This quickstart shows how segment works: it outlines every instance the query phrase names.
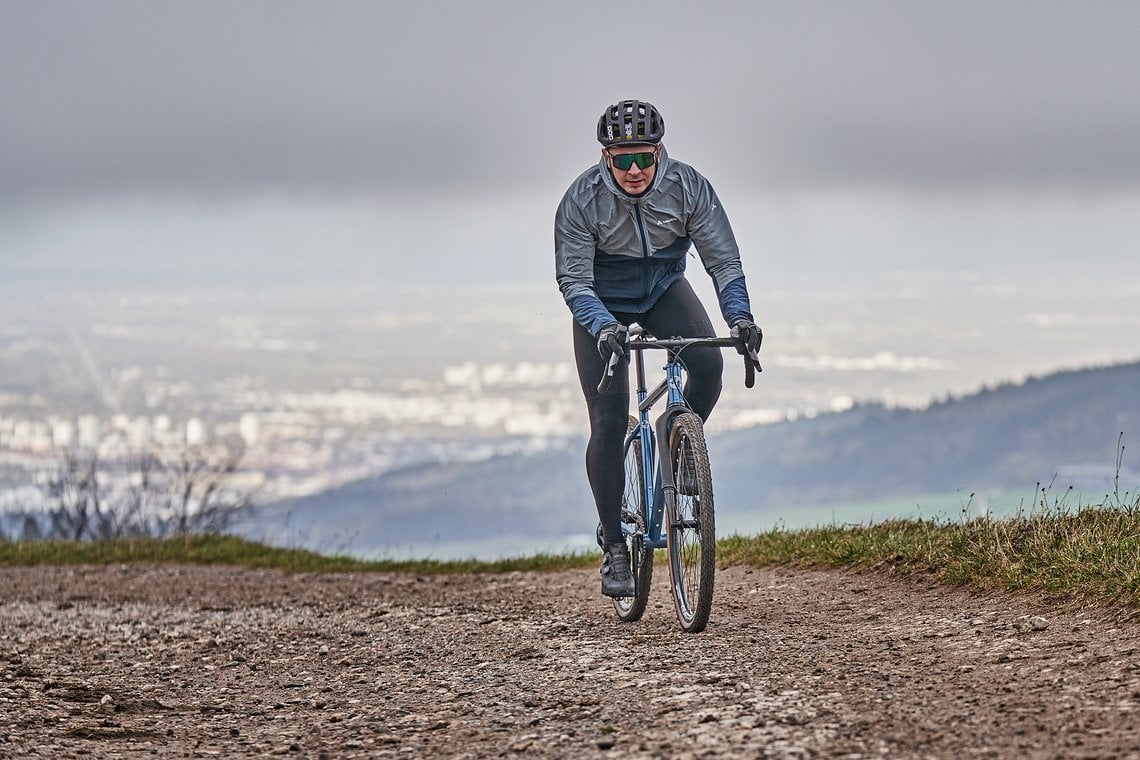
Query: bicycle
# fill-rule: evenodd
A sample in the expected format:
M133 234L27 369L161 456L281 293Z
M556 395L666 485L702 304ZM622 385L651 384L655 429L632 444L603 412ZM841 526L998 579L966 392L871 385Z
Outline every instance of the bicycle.
M626 484L622 502L622 528L629 551L635 595L612 600L619 618L627 623L639 620L647 607L652 576L655 549L667 548L674 605L682 630L694 633L705 630L712 607L716 546L713 489L709 458L701 418L690 409L684 398L682 352L693 346L736 347L732 337L656 339L636 325L631 328L628 350L635 370L638 417L631 417L624 444ZM668 351L664 378L651 392L646 388L644 351L658 349ZM753 388L756 371L762 371L756 353L745 353L745 386ZM597 387L604 394L612 380L614 367L620 359L615 354ZM664 395L667 406L654 425L649 423L649 411ZM667 441L668 449L659 453L658 441Z

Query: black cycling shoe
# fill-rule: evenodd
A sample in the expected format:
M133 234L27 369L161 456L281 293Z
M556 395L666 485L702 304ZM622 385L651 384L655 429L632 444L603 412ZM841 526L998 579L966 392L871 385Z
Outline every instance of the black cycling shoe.
M609 597L632 597L635 593L635 585L631 570L629 553L625 542L606 545L600 572L602 588L602 594Z

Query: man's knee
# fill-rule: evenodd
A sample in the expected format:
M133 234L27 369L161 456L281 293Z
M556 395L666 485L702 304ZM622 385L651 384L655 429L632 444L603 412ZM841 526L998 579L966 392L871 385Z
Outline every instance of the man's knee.
M707 420L721 393L722 389L723 360L718 350L702 352L700 357L694 356L689 359L686 365L688 376L685 389L685 395L690 407L703 418Z
M623 436L627 426L629 395L624 393L596 397L590 400L588 407L588 413L592 438L606 438L616 436Z
M720 386L724 363L720 350L714 349L702 349L698 351L693 351L691 356L685 358L684 362L691 382L705 387Z

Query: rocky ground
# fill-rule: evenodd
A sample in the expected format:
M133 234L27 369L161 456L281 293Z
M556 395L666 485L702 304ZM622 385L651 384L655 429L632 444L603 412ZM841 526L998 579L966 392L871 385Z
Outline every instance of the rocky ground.
M1098 612L1056 614L1001 595L985 597L876 576L780 569L720 571L712 621L704 634L680 634L660 574L646 617L637 624L621 624L598 593L596 570L431 577L394 574L312 575L222 567L136 564L127 566L0 568L0 757L422 757L546 756L551 757L987 757L1140 758L1140 626Z

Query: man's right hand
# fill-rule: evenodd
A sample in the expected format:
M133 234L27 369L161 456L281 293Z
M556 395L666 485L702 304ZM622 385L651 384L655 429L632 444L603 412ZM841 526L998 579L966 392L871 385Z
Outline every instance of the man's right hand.
M597 338L597 350L602 359L608 364L614 355L620 358L626 355L628 339L628 328L617 321L604 326L600 331Z

